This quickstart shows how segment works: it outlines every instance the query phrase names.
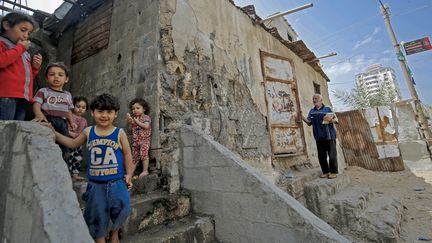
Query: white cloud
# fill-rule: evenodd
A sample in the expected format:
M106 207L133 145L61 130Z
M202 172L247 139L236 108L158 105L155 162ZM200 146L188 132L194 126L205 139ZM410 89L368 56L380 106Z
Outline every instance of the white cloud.
M343 75L348 73L352 71L353 70L353 66L352 64L348 62L343 62L345 63L336 64L326 69L325 72L327 73L334 78L335 77Z
M352 49L353 50L355 50L364 45L373 41L373 37L380 31L380 29L379 27L375 27L372 33L373 34L367 35L365 36L363 40L359 41L358 40Z

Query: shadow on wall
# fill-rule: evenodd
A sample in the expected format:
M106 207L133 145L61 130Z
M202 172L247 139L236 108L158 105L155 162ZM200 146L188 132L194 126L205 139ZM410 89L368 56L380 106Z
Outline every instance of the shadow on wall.
M47 128L33 122L0 121L0 169L0 225L0 242L50 242L54 243L63 242L93 242L81 213L79 206L66 165L63 161L59 147L54 142L52 132Z

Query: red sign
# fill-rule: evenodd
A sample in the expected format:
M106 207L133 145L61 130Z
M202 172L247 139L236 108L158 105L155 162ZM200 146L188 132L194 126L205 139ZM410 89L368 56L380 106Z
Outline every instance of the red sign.
M428 37L427 37L420 39L404 43L403 45L406 53L406 55L410 55L416 53L432 49L432 46L430 41Z

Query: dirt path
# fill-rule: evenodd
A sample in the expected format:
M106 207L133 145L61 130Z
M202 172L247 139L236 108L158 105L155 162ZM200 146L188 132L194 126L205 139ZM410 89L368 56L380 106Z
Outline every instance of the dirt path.
M352 181L369 185L375 192L393 196L400 198L404 209L404 216L400 233L402 242L427 242L417 240L420 236L432 238L432 171L415 171L415 174L409 170L398 172L376 172L370 171L357 167L348 167L344 172L351 176Z

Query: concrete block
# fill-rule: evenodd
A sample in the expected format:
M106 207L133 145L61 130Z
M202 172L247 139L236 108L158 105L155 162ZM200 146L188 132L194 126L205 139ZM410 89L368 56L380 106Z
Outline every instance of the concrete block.
M399 238L401 230L402 217L403 213L403 207L401 203L399 198L397 198L376 194L371 200L364 216L362 220L365 227L359 235L364 237L367 241L390 242L399 242Z
M236 220L223 218L218 215L214 215L215 225L215 232L216 238L222 242L226 242L247 243L256 242L253 238L253 230L252 225L240 219Z
M181 183L182 187L188 190L205 191L210 191L212 187L211 183L211 177L210 170L206 168L183 168L182 174L182 178Z
M216 215L214 214L223 215L222 199L223 201L222 192L209 192L195 191L191 191L191 202L193 209L194 212L199 212L203 214L210 215Z
M373 194L371 188L366 185L356 185L354 186L349 186L343 191L335 195L328 198L328 200L321 201L319 207L319 215L317 215L325 220L338 229L347 228L351 231L356 231L361 232L361 224L359 224L359 216L363 214Z
M261 198L248 193L231 193L225 192L221 194L222 204L218 207L222 207L222 214L224 218L229 219L237 220L244 219L249 220L255 222L266 222L266 211L269 201L265 200Z
M204 140L199 135L192 132L191 133L191 128L186 126L182 126L180 130L180 139L184 147L196 146L200 146L203 142Z
M294 233L290 229L283 225L277 224L259 222L253 224L252 237L255 240L252 242L280 242L280 239L284 239L284 242L301 242L299 235ZM302 238L306 238L304 235Z
M399 147L401 155L403 160L416 161L417 161L430 158L430 156L429 151L428 151L426 142L422 140L401 140L403 141L399 141Z
M131 235L155 225L161 224L169 220L183 217L189 214L190 210L190 200L187 195L179 194L169 194L165 192L154 192L133 197L131 201L131 213L129 217L122 228L125 235Z
M146 243L150 242L155 243L166 243L170 242L181 243L190 243L194 242L207 243L211 243L215 242L214 227L213 221L210 217L198 216L193 215L184 218L169 222L163 225L159 225L151 228L142 233L127 237L121 240L122 242L129 243Z
M234 192L248 192L249 188L246 186L247 174L241 168L237 167L211 167L210 170L211 185L211 189L215 191Z
M350 177L345 174L339 174L336 178L331 180L326 178L319 178L305 184L305 194L306 202L308 209L315 213L316 215L320 215L320 203L329 197L343 190L351 181Z
M21 136L16 136L13 142L13 146L12 151L15 153L24 153L25 145L26 145L23 141L23 137Z

